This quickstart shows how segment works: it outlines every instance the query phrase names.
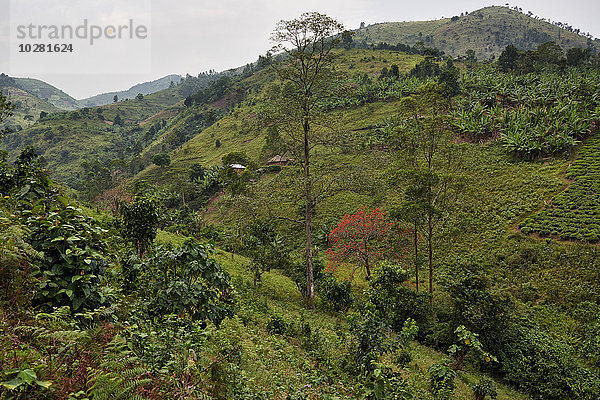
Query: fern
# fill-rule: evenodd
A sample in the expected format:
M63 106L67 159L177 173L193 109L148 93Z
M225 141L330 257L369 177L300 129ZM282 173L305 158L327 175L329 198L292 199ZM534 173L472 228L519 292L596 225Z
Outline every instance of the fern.
M152 379L143 377L149 375L148 371L142 366L134 366L131 364L138 359L133 355L127 343L126 339L117 334L107 346L108 352L100 366L101 369L94 374L91 378L93 385L89 391L89 396L95 400L121 399L124 400L144 400L147 398L135 393L142 387L152 382Z
M39 326L22 325L15 328L14 331L23 333L25 335L38 340L43 340L50 339L54 341L65 343L71 343L80 342L84 340L89 340L90 338L89 334L85 331L75 330L50 330L45 327Z
M49 337L53 332L44 327L38 326L22 325L14 328L14 333L20 332L25 335L39 339L45 339Z
M15 330L21 332L39 340L50 339L62 342L77 342L90 339L89 333L83 330L77 329L75 321L72 319L70 310L68 306L55 308L52 313L39 313L35 315L35 320L40 323L43 323L44 326L38 325L39 326L25 325L16 327Z

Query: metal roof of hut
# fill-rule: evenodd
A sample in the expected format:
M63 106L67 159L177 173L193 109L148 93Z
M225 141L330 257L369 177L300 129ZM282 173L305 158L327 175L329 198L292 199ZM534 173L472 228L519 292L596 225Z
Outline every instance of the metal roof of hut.
M289 159L284 156L278 155L276 155L269 160L268 160L267 164L284 163L286 163L290 161L290 159Z

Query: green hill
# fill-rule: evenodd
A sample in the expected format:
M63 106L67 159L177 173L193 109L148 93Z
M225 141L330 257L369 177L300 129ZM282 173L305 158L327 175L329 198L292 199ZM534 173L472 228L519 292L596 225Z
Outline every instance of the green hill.
M430 21L402 22L389 22L370 25L355 31L354 40L359 43L374 44L385 42L393 45L400 43L412 46L421 41L425 46L437 48L454 57L464 56L467 50L474 50L477 58L483 60L498 56L507 45L511 44L520 49L532 50L544 42L553 41L566 50L573 47L585 48L589 46L600 48L600 41L591 39L545 21L536 17L535 18L506 7L493 6L480 9L461 16Z
M47 83L37 79L29 78L14 78L15 81L20 88L37 97L46 101L59 109L66 110L75 110L81 108L81 104L75 99L61 90Z
M145 96L141 99L125 100L99 107L82 109L75 111L62 111L51 114L26 129L9 133L3 140L8 151L14 156L17 149L32 144L44 158L55 179L72 186L81 181L81 162L95 160L106 162L115 159L130 159L140 152L153 139L152 135L157 134L156 122L166 121L179 111L183 99L178 88L174 87ZM122 124L114 124L119 118ZM147 134L152 129L153 134Z
M39 118L41 112L52 113L60 111L58 108L48 102L37 97L17 87L11 86L0 88L10 102L15 105L13 116L2 124L14 130L20 130L34 124Z
M127 175L136 173L151 164L151 156L158 152L170 151L190 139L203 129L221 117L227 110L227 100L210 104L186 108L182 103L186 97L208 86L222 76L229 76L233 72L201 74L197 77L188 76L174 85L166 82L167 88L154 93L115 102L101 106L70 111L56 112L32 125L23 125L23 130L15 129L2 140L10 154L14 157L18 148L32 144L44 158L55 179L72 187L79 185L84 181L81 166L83 162L115 163L111 168L119 168L119 173Z

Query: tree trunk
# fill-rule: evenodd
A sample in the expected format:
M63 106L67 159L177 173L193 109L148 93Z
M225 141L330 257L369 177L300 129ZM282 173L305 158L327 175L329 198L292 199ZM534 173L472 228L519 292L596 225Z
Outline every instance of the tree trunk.
M416 288L417 293L419 290L419 270L418 249L418 240L417 223L415 219L414 230L414 240L415 260L415 268Z
M308 119L306 117L303 125L304 135L304 169L305 191L305 224L306 246L305 250L306 260L306 275L307 281L306 304L307 308L311 309L315 307L314 288L313 263L312 248L312 203L312 193L311 180L309 166L310 147L309 146L309 133L310 127Z
M428 247L429 269L429 282L430 304L431 308L433 308L433 253L432 234L433 230L432 221L431 215L428 221Z
M315 308L314 281L313 271L312 246L311 240L310 213L305 226L306 230L306 266L307 288L307 293L306 304L308 309L312 309Z

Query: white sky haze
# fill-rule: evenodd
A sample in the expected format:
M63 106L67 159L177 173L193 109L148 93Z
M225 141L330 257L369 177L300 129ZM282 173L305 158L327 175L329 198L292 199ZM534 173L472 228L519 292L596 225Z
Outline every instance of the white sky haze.
M506 4L501 2L487 2L483 0L458 0L451 2L443 0L406 1L390 0L220 0L214 1L192 0L0 0L0 71L12 76L37 78L46 81L78 99L109 91L125 90L138 83L159 78L168 74L193 75L212 69L219 71L247 64L271 48L270 35L278 20L296 18L304 11L319 11L337 19L350 29L357 29L362 21L368 24L383 22L439 19L488 6ZM50 63L45 71L42 64L36 64L36 74L28 73L24 65L21 70L11 70L10 51L15 44L10 41L10 13L6 12L13 1L18 1L20 9L28 11L27 17L34 21L48 21L56 15L68 20L69 15L76 19L73 24L80 23L79 16L88 15L89 21L96 20L103 24L138 17L145 21L142 10L150 10L150 41L146 42L150 49L149 60L143 58L143 52L139 48L127 50L115 50L111 57L101 50L87 54L86 59L94 73L49 74ZM557 1L553 0L524 0L508 4L512 7L517 6L540 17L567 23L600 38L600 1L586 0ZM134 61L127 58L139 50L140 54L143 73L139 73ZM75 65L64 56L65 70ZM131 46L133 42L122 42L119 46ZM111 72L99 74L99 70ZM38 57L31 62L40 62Z

